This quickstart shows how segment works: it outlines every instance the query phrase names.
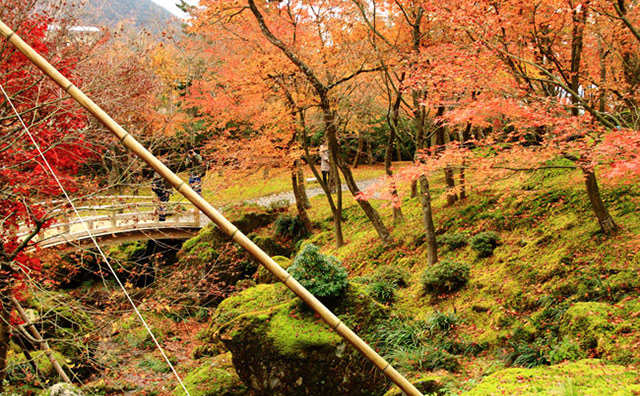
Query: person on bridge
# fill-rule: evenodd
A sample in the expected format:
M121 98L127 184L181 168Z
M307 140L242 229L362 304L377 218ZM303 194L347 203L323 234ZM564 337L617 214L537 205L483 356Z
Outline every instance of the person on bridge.
M163 202L168 202L171 194L171 190L166 181L161 175L155 172L152 180L151 189L156 195L160 203L157 208L158 220L161 222L166 220L166 209L164 204L163 206Z
M202 179L205 175L206 171L204 164L203 158L196 149L192 147L188 147L188 156L185 164L188 171L189 177L189 184L192 189L200 195L202 195Z

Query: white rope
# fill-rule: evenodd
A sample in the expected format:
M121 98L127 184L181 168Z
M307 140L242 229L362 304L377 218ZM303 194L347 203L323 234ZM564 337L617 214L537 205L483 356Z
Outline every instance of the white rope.
M0 88L28 135L47 167L49 171L57 183L78 218L81 222L92 241L120 287L153 341L161 353L170 368L185 392L187 396L191 396L177 372L152 332L150 328L126 290L106 256L81 216L55 173L40 148L36 141L1 84Z

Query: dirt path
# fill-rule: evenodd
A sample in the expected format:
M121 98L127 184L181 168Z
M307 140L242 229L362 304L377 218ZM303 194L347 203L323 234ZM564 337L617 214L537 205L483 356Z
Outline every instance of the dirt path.
M275 202L287 200L292 205L295 201L294 195L292 191L289 191L256 198L244 201L244 202L259 205L265 207L269 206ZM306 188L308 199L324 193L323 189L316 183L312 183L317 187ZM381 179L369 179L356 182L359 189L363 190L379 181ZM342 184L342 190L348 192L348 188L346 184ZM310 183L306 183L308 186Z

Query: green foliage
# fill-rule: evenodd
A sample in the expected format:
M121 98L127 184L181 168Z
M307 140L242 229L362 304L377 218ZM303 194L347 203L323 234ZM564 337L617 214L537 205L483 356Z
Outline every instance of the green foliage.
M580 346L578 343L568 337L565 336L560 343L556 344L552 348L549 352L549 359L551 364L556 364L565 361L573 361L581 359L585 357L585 353L581 351Z
M460 365L456 357L444 350L428 345L422 345L416 348L405 349L401 348L393 352L390 356L394 361L397 366L408 370L427 371L433 371L443 369L452 372L456 372L460 369Z
M282 214L284 215L279 215L275 222L276 235L294 240L302 239L308 235L308 231L306 229L301 219L297 216L292 216Z
M441 332L447 334L451 333L461 321L458 315L454 312L444 313L436 310L432 316L427 321L429 329L432 333L437 332Z
M425 293L435 295L457 291L466 285L469 279L470 269L468 265L445 259L425 269L422 275L422 283Z
M411 321L400 318L392 318L392 319L381 323L374 329L369 337L370 341L378 348L385 353L401 348L407 348L416 347L420 345L425 334L428 330L428 326L426 322L420 321Z
M393 285L397 288L407 286L407 280L409 277L408 271L402 268L395 265L384 265L377 268L373 276L374 279L378 281L388 283Z
M346 270L335 257L325 255L319 252L319 248L312 244L308 244L303 249L295 258L288 272L316 297L339 297L347 285L347 278L348 274Z
M382 303L389 303L393 301L395 296L395 290L398 288L392 283L384 281L378 281L373 283L369 286L370 294L373 298Z
M472 249L478 253L478 257L488 257L492 255L493 251L497 246L500 238L498 234L492 231L486 232L481 232L475 235L471 240L471 245Z
M463 247L468 244L467 236L462 233L454 233L450 234L446 234L438 237L438 245L446 246L449 251L453 251Z
M542 365L549 365L550 362L547 356L547 352L544 345L539 342L530 343L523 341L514 341L509 343L511 349L505 357L505 364L508 366L518 366L528 368L530 368Z

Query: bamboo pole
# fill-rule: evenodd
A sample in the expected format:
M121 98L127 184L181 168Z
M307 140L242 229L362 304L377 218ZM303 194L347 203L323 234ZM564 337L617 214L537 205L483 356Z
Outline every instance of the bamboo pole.
M11 297L11 301L19 313L21 317L25 322L26 327L27 327L33 336L34 339L40 344L41 348L44 352L54 368L61 378L67 383L71 383L71 381L57 361L50 348L47 342L41 335L30 320L28 316L18 301L15 297Z
M114 120L25 42L0 20L0 34L4 37L47 75L57 83L67 93L101 122L116 135L122 144L141 158L172 185L179 192L215 223L218 227L246 250L318 314L334 330L357 349L401 389L409 396L423 396L414 386L350 329L339 320L336 316L261 249L256 245L181 179L147 150Z

